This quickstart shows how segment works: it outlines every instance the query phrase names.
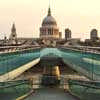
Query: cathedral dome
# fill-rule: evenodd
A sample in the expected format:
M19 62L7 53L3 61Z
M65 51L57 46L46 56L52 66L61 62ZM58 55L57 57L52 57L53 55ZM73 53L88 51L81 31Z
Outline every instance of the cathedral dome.
M61 36L59 32L59 27L58 29L57 24L55 19L51 14L50 6L49 8L48 13L46 17L44 19L42 23L42 27L40 27L40 38L46 39L55 38L60 38Z
M56 25L57 27L56 19L55 21L54 17L51 16L51 12L50 8L49 8L47 17L45 17L42 23L42 26L51 25Z
M51 16L46 16L48 17L44 18L42 25L44 26L47 25L57 25L56 20Z

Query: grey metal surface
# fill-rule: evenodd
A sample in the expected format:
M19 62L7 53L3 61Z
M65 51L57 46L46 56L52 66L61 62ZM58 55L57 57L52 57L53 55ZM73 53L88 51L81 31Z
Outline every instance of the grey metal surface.
M63 92L65 91L60 89L54 88L43 88L36 91L36 92L24 100L78 100L78 99L71 95L67 92Z

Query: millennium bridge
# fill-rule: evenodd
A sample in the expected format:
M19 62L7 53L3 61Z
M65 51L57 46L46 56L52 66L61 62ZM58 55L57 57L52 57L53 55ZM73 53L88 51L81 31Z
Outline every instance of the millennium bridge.
M66 100L93 100L95 99L91 96L98 98L94 100L99 100L100 98L99 93L100 95L100 54L92 53L76 50L71 49L67 48L43 48L37 47L33 49L32 48L20 51L13 52L7 53L1 53L0 56L0 98L2 98L2 100L47 100L51 99ZM59 74L59 78L61 79L60 85L61 84L64 86L66 86L66 88L59 88L61 89L55 88L49 88L47 87L45 88L41 86L40 82L39 82L35 84L33 79L27 80L14 80L26 71L38 64L39 62L44 61L44 65L46 65L46 69L49 70L48 68L49 66L47 62L45 61L49 61L48 59L52 59L50 58L54 59L54 61L50 60L50 64L50 66L56 66L59 61L60 60L61 60L72 69L79 73L80 75L84 76L89 80L74 80L76 79L71 80L67 80L67 76L66 78L62 77ZM33 85L39 85L40 89L39 87L35 94L35 92L33 88ZM89 96L89 98L85 98L88 94ZM41 81L42 79L42 74L40 77ZM66 89L65 93L64 91L63 93L63 89ZM48 96L43 96L46 94ZM71 93L72 95L68 94ZM69 93L68 91L69 89ZM56 94L56 98L55 96ZM7 99L6 97L7 95Z

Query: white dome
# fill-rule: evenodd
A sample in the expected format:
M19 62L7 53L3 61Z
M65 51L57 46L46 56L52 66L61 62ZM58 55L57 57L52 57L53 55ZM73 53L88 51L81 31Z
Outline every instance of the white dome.
M42 27L40 27L40 37L43 38L59 38L60 37L59 30L57 26L57 24L55 18L51 15L51 11L49 7L48 14L44 19L42 23Z
M48 16L45 18L44 19L42 23L43 26L48 25L57 25L56 21L52 16Z
M56 20L54 19L55 18L51 16L51 12L50 8L49 8L47 17L45 17L42 23L42 26L51 25L52 25L55 26L53 25L57 26Z

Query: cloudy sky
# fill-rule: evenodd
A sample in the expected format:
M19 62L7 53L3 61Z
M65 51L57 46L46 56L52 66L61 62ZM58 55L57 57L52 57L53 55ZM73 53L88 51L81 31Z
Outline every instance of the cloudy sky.
M43 19L47 14L49 4L49 0L0 0L0 38L2 38L6 35L9 36L11 29L12 23L15 22L17 31L18 37L38 37L39 35L39 28L41 25ZM73 34L73 37L89 38L89 34L91 29L96 28L98 29L98 33L100 33L100 0L51 0L50 3L52 11L52 14L55 18L58 24L58 26L64 37L64 29L66 28L70 28Z

